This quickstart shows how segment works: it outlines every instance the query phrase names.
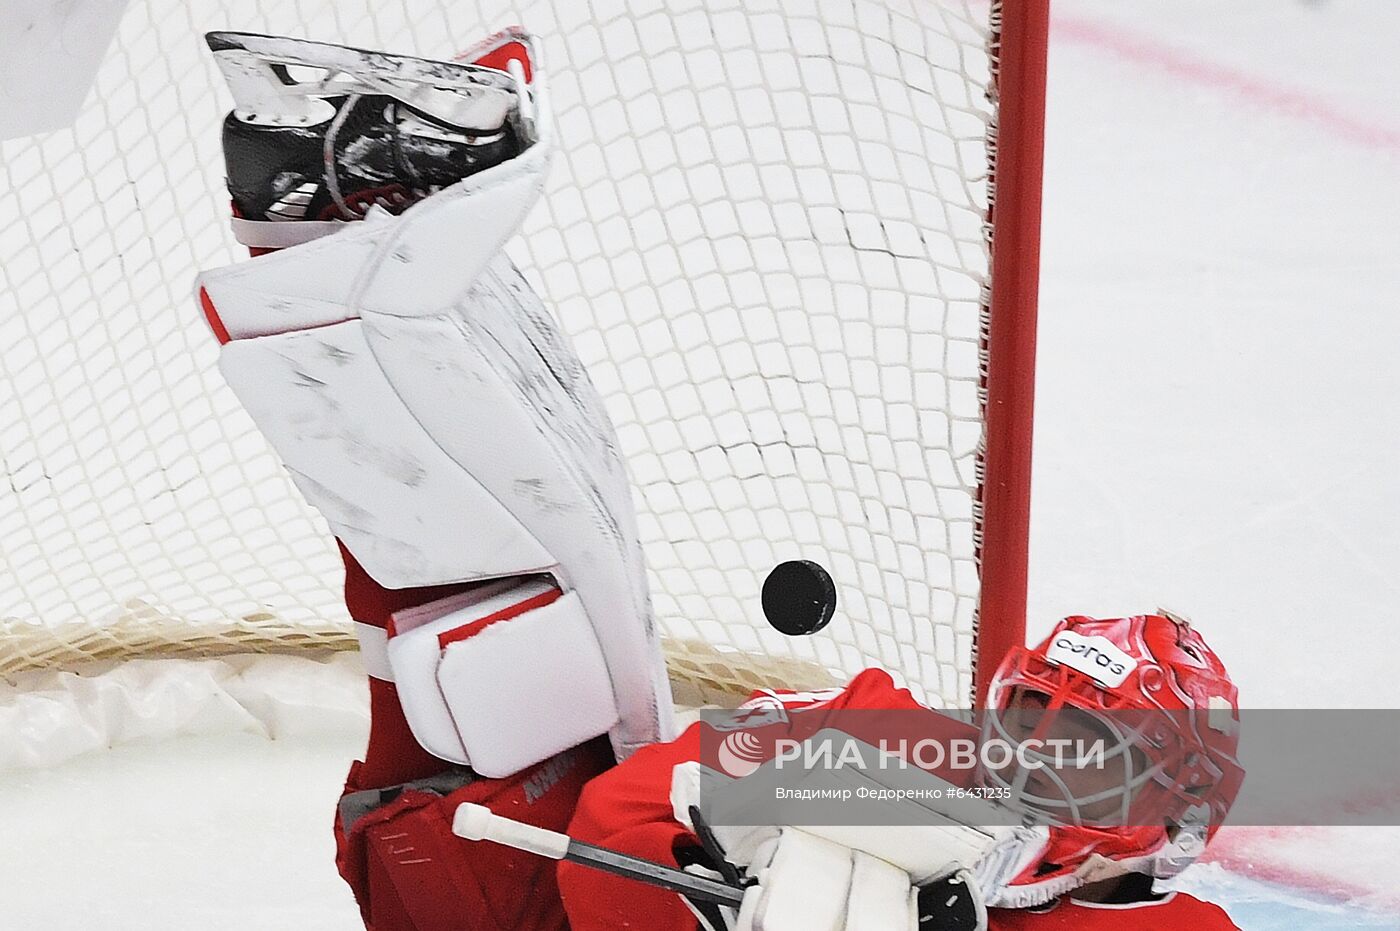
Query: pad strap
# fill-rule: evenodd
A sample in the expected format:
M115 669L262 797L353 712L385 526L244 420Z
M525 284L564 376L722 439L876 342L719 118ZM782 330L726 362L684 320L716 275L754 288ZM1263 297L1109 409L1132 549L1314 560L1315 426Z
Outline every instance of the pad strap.
M386 629L371 624L354 622L354 631L359 644L361 659L367 674L372 678L388 682L394 682L393 670L389 663L387 648L388 637Z

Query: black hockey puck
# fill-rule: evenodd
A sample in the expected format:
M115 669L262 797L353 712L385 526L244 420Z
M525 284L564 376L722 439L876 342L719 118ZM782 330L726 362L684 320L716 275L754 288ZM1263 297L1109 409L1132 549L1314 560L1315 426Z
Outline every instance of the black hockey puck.
M837 602L837 595L833 579L822 566L810 560L794 560L779 564L769 574L762 587L761 602L766 619L777 630L789 636L809 635L819 631L827 625L833 617Z

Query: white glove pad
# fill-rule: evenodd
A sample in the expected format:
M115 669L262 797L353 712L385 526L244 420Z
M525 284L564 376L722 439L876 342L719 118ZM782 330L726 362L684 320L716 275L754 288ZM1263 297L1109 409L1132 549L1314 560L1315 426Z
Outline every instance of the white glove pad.
M738 915L736 931L918 931L916 895L907 873L890 863L796 829L786 828L757 851L757 859L749 865L749 872L759 883L748 890Z
M903 870L886 861L854 850L851 886L848 901L845 931L889 931L889 929L918 931L919 927L917 900L918 892L911 884L910 876Z
M964 817L971 803L961 800L957 806L947 805L939 813L946 815L946 823L938 825L802 825L801 830L891 863L909 874L920 885L978 863L1004 837L1013 832L1009 827L966 825L954 819L953 814ZM693 829L689 813L691 807L700 805L701 763L692 761L673 768L671 799L675 820ZM765 839L771 827L712 825L717 839L737 864ZM990 812L987 821L1005 820Z

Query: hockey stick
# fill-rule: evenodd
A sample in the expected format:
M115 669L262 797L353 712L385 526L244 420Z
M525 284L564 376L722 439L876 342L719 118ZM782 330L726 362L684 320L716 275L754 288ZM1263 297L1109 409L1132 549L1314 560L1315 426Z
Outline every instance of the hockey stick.
M563 834L513 820L496 814L486 807L472 803L463 803L455 811L452 828L454 835L473 841L490 841L556 860L565 860L679 893L695 900L738 908L742 902L744 891L740 886L708 879L652 861L575 840Z

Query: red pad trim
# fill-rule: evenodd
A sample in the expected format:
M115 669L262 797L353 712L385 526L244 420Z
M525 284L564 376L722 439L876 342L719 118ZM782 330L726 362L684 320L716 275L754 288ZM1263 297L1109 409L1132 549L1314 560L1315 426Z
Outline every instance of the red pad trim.
M225 326L219 316L205 288L201 287L199 293L199 300L206 319L213 333L220 345L224 345L230 342L231 338Z
M220 345L225 345L232 341L231 336L213 304L205 288L200 287L199 300L209 326ZM311 330L339 325L357 319L353 316L341 319L287 330L274 330L266 333L254 334L254 337L280 335L287 333L306 332ZM270 249L265 252L274 252L282 250ZM250 337L239 337L245 339Z
M494 613L438 635L440 649L444 648L451 643L463 641L477 635L493 624L505 621L554 602L563 594L558 588L524 600Z
M532 82L532 67L527 47L518 42L512 42L495 49L472 62L479 65L504 71L508 70L509 61L515 60L520 61L523 67L526 83Z
M526 84L533 82L533 64L530 58L528 45L514 38L519 27L515 27L497 32L456 56L457 60L466 60L474 64L507 72L509 61L516 60L522 63Z

